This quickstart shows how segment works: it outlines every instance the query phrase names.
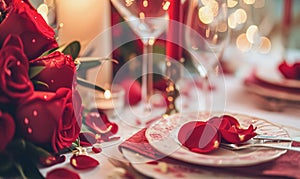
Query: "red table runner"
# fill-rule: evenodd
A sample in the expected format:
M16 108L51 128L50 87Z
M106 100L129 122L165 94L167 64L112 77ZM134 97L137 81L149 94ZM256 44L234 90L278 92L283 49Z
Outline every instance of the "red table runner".
M300 152L288 151L287 153L276 159L272 161L252 166L244 167L232 167L222 168L222 170L226 170L228 172L243 174L250 176L261 176L293 178L300 178ZM125 148L131 150L154 160L163 160L168 161L169 159L168 157L162 158L166 155L160 153L151 146L145 136L146 127L135 134L120 145L120 149ZM293 146L300 147L300 143L293 142ZM209 167L204 166L206 169L210 169L214 170L217 168ZM198 166L201 167L203 166Z

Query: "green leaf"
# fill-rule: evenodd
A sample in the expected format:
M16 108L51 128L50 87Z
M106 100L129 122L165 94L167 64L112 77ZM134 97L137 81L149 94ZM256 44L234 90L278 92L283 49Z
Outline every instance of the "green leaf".
M49 85L46 83L41 81L35 80L31 81L35 84L40 85L42 85L48 88L49 88Z
M29 70L29 78L32 79L33 78L41 72L45 67L43 66L33 66L35 67L30 67Z
M47 151L44 149L29 142L27 142L26 149L26 150L30 156L35 156L36 158L47 157L51 156L51 154Z
M44 52L41 56L40 54L40 57L46 56L50 54L58 49L58 47L54 48Z
M80 42L79 44L79 41L74 41L72 42L65 47L62 51L62 53L64 53L66 55L71 55L74 61L78 56L81 48Z
M5 173L9 171L13 166L13 159L11 155L5 152L1 152L0 155L1 160L0 161L0 174L3 173Z
M21 158L18 158L18 163L16 165L17 169L18 169L20 174L22 177L23 178L27 178L42 179L44 178L40 172L39 171L36 164L33 162L29 156L25 156Z

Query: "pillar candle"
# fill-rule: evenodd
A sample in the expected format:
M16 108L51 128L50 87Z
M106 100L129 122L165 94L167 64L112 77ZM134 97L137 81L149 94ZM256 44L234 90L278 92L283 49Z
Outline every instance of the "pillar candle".
M171 0L171 4L169 10L169 17L170 21L167 32L166 52L167 56L176 60L180 60L182 53L181 45L182 41L182 29L180 25L181 25L182 19L181 0ZM174 43L171 42L173 41Z
M284 4L283 17L283 24L284 28L286 28L290 26L291 25L292 17L292 1L294 0L284 0Z
M112 49L111 40L111 33L109 29L111 27L110 16L110 0L55 0L57 23L60 27L58 33L58 40L59 44L64 44L76 40L80 41L81 45L81 49L80 56L88 55L90 57L109 57L111 53ZM111 83L112 73L112 66L111 62L106 62L99 67L88 70L87 75L87 80L94 82L99 85L103 87L110 83ZM89 49L94 48L94 51Z

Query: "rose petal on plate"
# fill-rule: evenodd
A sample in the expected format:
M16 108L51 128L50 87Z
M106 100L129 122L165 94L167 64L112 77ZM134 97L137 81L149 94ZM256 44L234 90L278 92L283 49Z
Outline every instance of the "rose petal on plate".
M80 176L76 173L72 171L65 168L57 168L47 173L46 178L47 179L63 179L61 178L66 179L80 179Z
M179 130L178 139L181 143L184 146L190 150L190 151L200 153L208 153L213 151L218 148L220 143L221 139L220 135L217 129L212 125L205 122L198 121L194 121L183 125Z
M85 155L73 155L70 160L71 165L75 168L80 170L93 168L99 165L99 162L93 158L89 156Z
M238 129L234 126L232 126L229 130L221 129L220 131L222 135L222 138L228 142L231 143L237 144L245 142L249 140L255 136L258 135L253 131L255 130L251 124L248 129Z

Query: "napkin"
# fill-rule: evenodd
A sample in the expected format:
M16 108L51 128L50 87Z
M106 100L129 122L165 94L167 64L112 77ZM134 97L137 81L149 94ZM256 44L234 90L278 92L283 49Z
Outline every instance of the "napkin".
M232 167L222 168L222 171L232 173L236 173L243 174L248 176L275 177L281 177L300 178L300 171L299 173L300 165L300 152L288 151L287 153L276 159L272 161L252 166L244 167ZM161 153L152 147L145 136L146 128L144 128L125 141L119 146L120 150L124 148L131 150L140 154L146 157L151 158L154 160L160 159L160 161L166 161L166 162L170 161L170 157L164 157L165 155ZM211 167L205 167L206 171L207 170L211 170L213 171L217 168ZM293 145L294 146L300 147L300 142L294 142ZM185 162L180 161L176 161L182 164ZM204 166L199 165L199 167L204 167Z

